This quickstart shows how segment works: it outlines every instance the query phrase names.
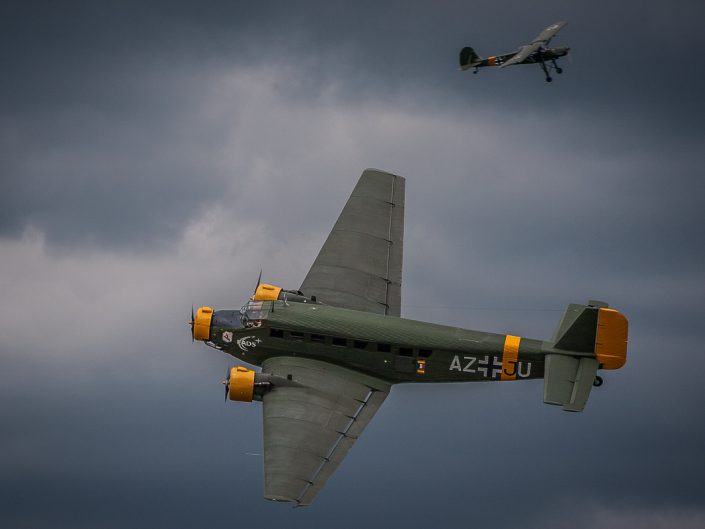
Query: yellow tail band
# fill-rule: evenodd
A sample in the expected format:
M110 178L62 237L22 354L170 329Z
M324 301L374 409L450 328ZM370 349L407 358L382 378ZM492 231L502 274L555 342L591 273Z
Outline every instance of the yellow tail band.
M626 360L628 337L628 322L625 316L616 310L605 308L600 308L598 314L598 319L595 343L595 355L602 369L618 369L625 365Z

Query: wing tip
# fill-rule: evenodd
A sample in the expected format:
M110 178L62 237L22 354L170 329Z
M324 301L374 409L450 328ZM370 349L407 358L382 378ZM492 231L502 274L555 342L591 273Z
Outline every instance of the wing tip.
M388 171L370 167L363 170L363 175L369 173L375 173L386 176L390 176L398 178L405 179L406 178L402 176Z

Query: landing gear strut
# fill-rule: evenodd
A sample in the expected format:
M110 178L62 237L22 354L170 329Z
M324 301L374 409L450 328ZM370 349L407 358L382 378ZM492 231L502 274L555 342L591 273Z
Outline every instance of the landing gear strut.
M601 376L597 375L595 378L595 380L593 382L593 386L595 387L599 387L604 384L602 383L604 382Z
M549 70L546 65L542 57L540 57L540 62L542 69L546 76L545 79L546 82L552 82L552 79L549 73Z
M550 59L550 63L546 64L542 55L540 53L536 59L540 64L542 69L545 75L545 82L552 82L552 78L549 71L554 70L558 74L563 74L563 69L558 66L555 59Z

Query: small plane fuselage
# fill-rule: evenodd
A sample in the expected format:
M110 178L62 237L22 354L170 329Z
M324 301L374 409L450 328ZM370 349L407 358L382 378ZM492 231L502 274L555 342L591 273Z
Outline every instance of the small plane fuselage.
M518 64L535 64L547 61L551 61L564 56L568 54L570 48L566 47L561 47L557 48L551 48L535 52L530 55ZM503 54L504 55L491 56L481 60L480 64L473 64L474 67L500 66L516 55L518 52Z

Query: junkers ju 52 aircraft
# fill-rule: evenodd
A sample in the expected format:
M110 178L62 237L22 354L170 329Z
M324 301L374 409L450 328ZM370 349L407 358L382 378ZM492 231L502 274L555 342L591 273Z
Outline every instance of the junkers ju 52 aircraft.
M301 507L312 502L382 404L394 384L412 382L514 381L544 378L544 403L559 405L566 411L582 411L592 387L602 384L598 369L618 369L626 363L627 321L621 313L598 301L568 306L552 338L548 341L464 329L400 318L404 220L405 178L369 168L364 171L300 288L292 291L259 282L251 299L239 310L215 310L202 306L191 319L192 337L250 364L261 367L261 373L240 365L230 368L226 382L226 398L242 402L262 401L263 411L264 498L271 500L294 502Z
M546 76L545 81L551 82L550 70L554 70L558 74L562 74L562 70L555 61L569 52L570 48L566 47L548 48L549 41L568 23L565 21L561 21L546 27L530 44L520 47L516 52L482 58L470 47L463 48L460 53L460 70L466 70L474 67L473 73L477 73L480 67L497 66L501 68L517 64L540 64Z

